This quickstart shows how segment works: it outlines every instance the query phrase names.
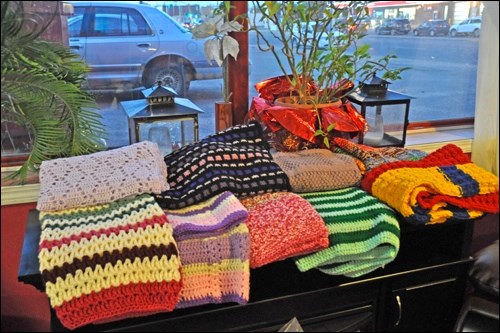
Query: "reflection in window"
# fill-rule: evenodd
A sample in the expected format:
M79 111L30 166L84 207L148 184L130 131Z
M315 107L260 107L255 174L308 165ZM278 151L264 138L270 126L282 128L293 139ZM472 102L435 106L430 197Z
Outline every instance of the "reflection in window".
M432 37L415 37L413 33L414 28L432 18L437 12L437 19L445 19L452 25L482 12L482 2L459 1L454 3L455 12L448 2L429 2L426 6L385 7L381 4L388 2L370 2L369 9L371 20L364 42L370 45L370 51L374 59L391 51L398 57L393 63L395 67L410 66L412 69L403 73L403 79L392 83L389 88L414 97L411 104L410 123L417 122L466 118L474 118L476 79L479 38L464 35L454 39L448 35ZM83 20L83 8L75 7L75 14L68 19L69 37L82 37L82 28L86 25L93 28L96 35L99 31L108 36L119 36L130 35L154 37L153 32L143 17L133 9L95 8L97 16L94 23ZM131 91L124 87L107 91L95 90L95 95L98 103L99 111L108 130L107 142L110 149L129 144L128 123L126 115L120 105L121 101L142 98L139 90ZM202 138L215 132L214 115L214 101L221 101L222 79L208 79L202 80L191 80L187 87L185 97L189 99L204 111L199 120L199 136ZM177 36L188 33L179 26L184 22L201 22L207 18L215 7L211 2L184 1L163 7L163 2L150 2L160 10L165 10L177 23L171 28L165 28L165 34ZM257 95L254 85L258 82L281 73L271 55L259 52L256 46L255 33L249 32L249 55L252 65L249 78L249 99ZM399 17L408 18L412 31L406 35L376 35L375 30L382 20ZM110 58L130 59L134 55L152 52L160 43L147 41L139 50L136 42L129 52L117 51L118 44L106 45L105 54ZM119 75L113 78L112 82L118 84L130 80L139 81L141 60L132 62L119 71ZM191 78L195 74L180 66L174 71L169 71L164 74L173 79L177 75ZM2 157L13 132L7 134L2 126ZM109 65L104 73L109 76L115 74L116 67ZM202 57L196 64L206 69L209 63ZM182 49L189 54L194 54L189 47L192 40ZM104 68L106 59L102 59L96 64ZM89 48L82 48L81 53L88 52ZM254 11L249 1L249 12ZM111 87L107 84L102 88Z

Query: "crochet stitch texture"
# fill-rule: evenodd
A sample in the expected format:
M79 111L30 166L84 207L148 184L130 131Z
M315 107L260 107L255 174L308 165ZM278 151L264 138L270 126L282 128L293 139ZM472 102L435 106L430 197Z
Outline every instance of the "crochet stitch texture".
M167 181L167 170L160 152L156 143L145 141L113 150L86 155L49 160L42 163L40 169L40 192L37 205L37 209L41 211L54 211L72 208L89 206L107 203L127 197L147 193L159 193L169 188Z
M224 233L212 237L194 238L179 241L178 245L183 264L183 287L181 291L181 298L176 308L185 308L210 303L234 302L242 304L248 303L250 288L250 269L249 265L250 247L250 240L247 226L243 222Z
M397 147L373 147L361 144L355 143L346 139L338 137L332 138L332 145L335 146L335 151L341 153L347 154L361 161L364 165L363 169L368 171L380 165L391 162L406 160L412 161L421 159L427 155L427 153L419 150Z
M201 203L193 205L177 210L164 210L170 223L174 229L174 236L177 241L182 240L207 236L213 236L222 233L236 225L245 221L248 216L247 210L231 192L226 191Z
M384 164L367 173L362 182L362 188L369 192L398 211L405 217L407 222L414 224L426 224L443 223L450 220L468 220L480 217L486 212L499 213L499 182L498 177L471 162L469 157L456 145L448 144L430 154L420 161L403 161Z
M134 198L121 200L108 204L63 210L51 213L41 212L40 217L42 228L39 250L40 269L50 303L62 324L70 330L91 323L97 323L173 310L178 301L181 288L181 264L172 228L168 223L165 215L152 196L145 194Z
M205 138L194 144L185 146L165 156L164 160L169 171L168 178L170 189L154 196L164 209L178 209L202 202L217 194L230 190L235 196L240 197L254 195L260 193L290 190L289 180L286 175L273 160L269 150L269 146L262 136L262 129L256 121L248 124L231 127L226 130Z
M323 249L328 246L328 232L321 217L309 203L297 194L288 192L276 192L263 194L241 199L242 204L248 209L249 216L246 222L250 233L251 247L251 253L250 264L251 268L256 268L272 262Z
M355 186L361 181L361 173L353 158L344 154L335 154L331 151L326 149L310 149L293 152L277 152L272 154L274 160L288 176L293 192L297 193L304 192L311 192L332 190Z
M323 219L328 229L329 247L317 252L295 258L295 262L300 271L304 272L313 268L317 268L322 272L333 275L344 275L350 277L357 277L373 271L394 260L399 250L400 240L400 231L398 222L392 210L387 206L361 189L355 188L347 188L342 190L301 194L316 210Z

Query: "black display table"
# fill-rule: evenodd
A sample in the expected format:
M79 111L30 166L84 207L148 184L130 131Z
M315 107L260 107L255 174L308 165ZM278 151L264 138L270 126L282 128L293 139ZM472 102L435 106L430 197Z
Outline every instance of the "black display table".
M335 331L339 330L382 331L451 331L461 306L465 290L467 269L472 260L469 255L474 222L450 223L439 225L413 226L401 221L401 246L396 260L383 268L356 279L327 275L315 269L301 274L291 259L273 263L251 271L250 302L246 305L236 305L232 303L204 305L150 316L127 319L105 324L83 326L80 331L275 331L293 317L297 317L305 331ZM29 215L21 258L18 280L44 291L40 275L37 252L40 235L40 224L37 211L31 210ZM53 331L65 331L52 310L51 327Z

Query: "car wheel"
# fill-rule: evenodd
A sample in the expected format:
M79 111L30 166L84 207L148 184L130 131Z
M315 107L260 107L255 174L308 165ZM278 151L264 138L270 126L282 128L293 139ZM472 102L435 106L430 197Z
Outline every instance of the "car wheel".
M456 37L457 35L457 31L454 29L450 31L450 35L453 37Z
M414 36L419 36L419 34L418 30L414 30Z
M480 30L479 29L475 29L473 33L474 37L480 37Z
M429 33L430 36L433 37L436 35L435 31L434 30L430 30Z
M190 81L185 80L184 66L181 64L177 64L173 65L167 62L159 62L151 68L145 78L144 83L147 89L153 86L159 81L161 81L163 85L171 88L175 90L179 96L185 96L188 90Z

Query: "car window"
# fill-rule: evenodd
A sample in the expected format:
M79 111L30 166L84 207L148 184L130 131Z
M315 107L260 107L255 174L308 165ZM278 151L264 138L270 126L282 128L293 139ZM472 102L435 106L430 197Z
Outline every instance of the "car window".
M174 26L178 28L181 32L185 33L189 33L189 30L184 27L183 25L178 22L174 20L175 21L171 21ZM166 13L162 12L163 15L166 15Z
M471 23L476 24L481 23L481 19L473 19L472 18Z
M80 7L79 8L75 8L73 16L71 16L68 20L68 31L69 37L78 37L82 36L82 30L83 16L85 9L86 8Z
M135 10L127 8L115 8L99 7L95 9L95 15L92 35L97 36L118 36L141 35L150 35L151 31L144 18Z

